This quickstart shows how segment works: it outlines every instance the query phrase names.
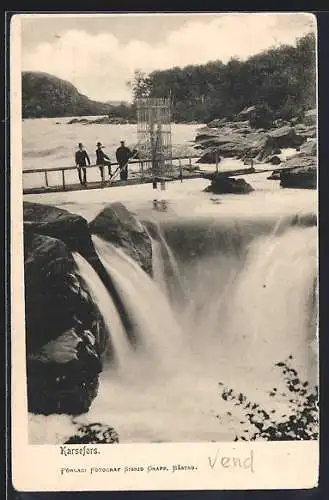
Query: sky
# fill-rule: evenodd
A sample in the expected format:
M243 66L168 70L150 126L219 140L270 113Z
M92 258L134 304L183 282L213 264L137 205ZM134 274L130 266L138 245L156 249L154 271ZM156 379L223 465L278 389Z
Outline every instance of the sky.
M297 38L316 30L315 19L311 14L299 13L278 14L274 13L170 14L124 14L106 15L75 14L70 16L53 14L49 15L36 14L20 17L21 25L22 71L43 71L69 81L82 93L93 99L101 101L131 101L131 91L127 84L137 69L147 73L157 69L166 69L176 66L183 67L190 64L204 64L209 61L220 60L226 63L231 57L237 57L243 60L254 54L283 43L295 45Z

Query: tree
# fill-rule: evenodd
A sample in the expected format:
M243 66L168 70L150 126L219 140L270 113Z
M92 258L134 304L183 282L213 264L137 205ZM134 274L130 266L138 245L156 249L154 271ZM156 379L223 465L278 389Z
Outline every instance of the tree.
M135 102L137 98L145 98L149 96L151 89L150 80L148 76L143 72L138 69L134 71L134 76L132 80L127 82L128 87L132 90L133 101Z

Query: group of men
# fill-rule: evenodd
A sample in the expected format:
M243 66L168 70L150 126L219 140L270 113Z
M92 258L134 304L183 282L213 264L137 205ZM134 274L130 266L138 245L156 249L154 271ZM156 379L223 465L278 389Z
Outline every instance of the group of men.
M86 186L87 184L87 166L91 165L90 159L88 154L82 143L78 143L78 149L75 154L75 161L78 172L79 180L81 185ZM118 168L120 171L120 180L128 180L128 164L129 160L135 153L125 146L125 142L120 140L120 147L117 148L116 153L116 157L118 164ZM107 166L109 179L113 177L112 170L112 166L110 158L103 150L104 146L99 142L97 142L96 157L96 164L99 168L100 171L102 184L106 183L105 182L104 170Z

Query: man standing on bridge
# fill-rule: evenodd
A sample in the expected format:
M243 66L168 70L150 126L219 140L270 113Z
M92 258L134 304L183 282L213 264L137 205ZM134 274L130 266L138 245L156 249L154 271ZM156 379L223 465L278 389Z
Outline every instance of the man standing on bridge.
M75 161L78 172L79 180L81 185L86 186L87 182L86 176L86 172L87 162L90 167L90 159L87 152L86 151L83 147L83 143L79 143L78 145L78 149L75 154ZM82 176L82 171L83 173L83 179Z
M96 165L99 167L101 175L102 185L105 181L104 176L104 166L108 166L108 171L109 176L110 180L112 176L111 169L111 162L109 157L103 152L102 148L104 148L104 146L99 142L97 142L96 157Z
M120 141L120 146L116 151L116 157L120 170L120 180L127 180L128 178L128 166L129 158L134 155L133 154L129 148L125 146L125 142L124 141Z

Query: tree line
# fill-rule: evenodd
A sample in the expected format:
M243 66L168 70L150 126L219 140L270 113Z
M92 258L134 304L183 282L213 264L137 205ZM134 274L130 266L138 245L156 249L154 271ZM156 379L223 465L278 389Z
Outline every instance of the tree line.
M250 57L245 61L233 58L226 64L218 60L201 65L190 65L183 68L176 67L166 70L156 71L146 74L137 70L132 81L128 82L132 92L133 102L142 97L172 97L173 121L180 122L196 121L204 124L216 118L233 118L244 108L254 105L261 107L274 119L280 118L287 119L302 115L306 110L314 108L316 104L316 45L314 33L310 33L297 40L296 46L282 45Z

